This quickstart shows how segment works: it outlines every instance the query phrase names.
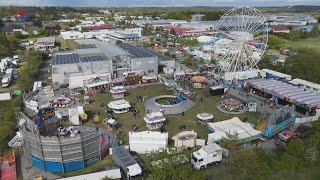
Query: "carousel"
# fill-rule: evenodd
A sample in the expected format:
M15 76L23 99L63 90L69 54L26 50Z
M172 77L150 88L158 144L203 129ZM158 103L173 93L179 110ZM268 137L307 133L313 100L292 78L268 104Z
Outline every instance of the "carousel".
M200 123L207 123L213 120L214 116L213 115L209 113L203 112L204 113L199 113L197 114L197 118L198 118Z
M60 98L55 98L51 100L50 99L50 104L52 107L56 107L60 108L69 107L73 105L75 101L74 100L73 98L59 97Z
M200 76L196 76L191 79L192 83L192 86L195 88L205 88L207 83L207 79L204 77Z
M217 108L221 111L226 113L237 114L241 114L246 112L245 104L244 104L238 100L230 98L222 100L218 103Z
M147 126L149 130L156 129L160 128L163 124L163 123L166 119L163 114L162 112L153 112L149 114L146 114L145 118L144 116L144 119L147 124Z
M114 86L116 87L111 87L110 92L113 98L116 99L120 98L124 98L126 90L125 89L123 86Z

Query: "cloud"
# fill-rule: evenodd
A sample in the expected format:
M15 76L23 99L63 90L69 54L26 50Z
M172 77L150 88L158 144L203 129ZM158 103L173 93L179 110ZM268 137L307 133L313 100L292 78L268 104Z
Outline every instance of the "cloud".
M85 6L108 7L143 7L158 6L162 7L167 6L276 6L299 5L320 5L320 0L0 0L0 5L28 6Z

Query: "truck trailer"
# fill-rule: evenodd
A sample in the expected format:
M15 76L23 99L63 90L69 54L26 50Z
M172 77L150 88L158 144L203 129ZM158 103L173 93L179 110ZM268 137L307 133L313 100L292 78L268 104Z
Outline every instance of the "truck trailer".
M131 180L143 179L142 172L142 170L139 164L136 160L124 146L118 146L112 148L112 157L115 162L120 168L122 175L123 178L124 176L124 179Z
M194 168L197 169L203 169L207 167L209 165L214 165L212 164L219 165L222 160L223 155L228 156L228 151L220 147L220 146L215 143L211 144L209 144L203 147L197 151L193 152L191 156L191 162Z

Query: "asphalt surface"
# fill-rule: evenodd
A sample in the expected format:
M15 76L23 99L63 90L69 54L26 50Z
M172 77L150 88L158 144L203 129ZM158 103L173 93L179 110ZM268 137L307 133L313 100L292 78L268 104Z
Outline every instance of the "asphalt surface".
M48 57L48 59L47 57L40 68L39 73L39 74L37 78L37 81L42 81L44 85L45 84L48 84L48 77L52 76L51 75L51 65L49 65L53 63L53 59L52 57Z

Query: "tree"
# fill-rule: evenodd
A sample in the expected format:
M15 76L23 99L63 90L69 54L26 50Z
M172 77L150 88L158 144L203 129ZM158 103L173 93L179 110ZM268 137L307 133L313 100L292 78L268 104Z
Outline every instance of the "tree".
M252 179L256 178L261 177L264 173L259 162L255 153L251 150L246 150L244 151L232 153L231 158L231 169L233 173L233 175L237 175L241 176L238 178L242 179L240 178L242 177L246 179Z
M279 69L281 72L289 74L295 77L317 83L320 83L320 74L317 72L320 72L320 66L317 65L320 63L319 56L320 58L320 53L317 52L312 49L306 49L299 49L297 55L288 57L286 60L285 64Z
M42 22L38 19L36 19L32 21L33 26L35 26L39 28L42 27Z
M268 44L270 49L274 49L278 50L283 47L284 47L285 43L286 43L285 40L280 37L273 35L269 35Z
M169 34L176 35L176 31L173 29L171 29L169 33Z
M116 43L117 44L122 44L122 41L121 40L117 40Z
M0 17L0 28L4 27L4 24L2 19Z
M312 28L312 31L310 33L310 37L316 38L317 36L318 38L319 32L318 26L314 25Z
M183 156L187 156L183 153L189 154L185 151L178 152L177 150L176 150L169 149L171 150L166 151L168 150L158 151L151 154L152 161L160 161L158 165L152 165L151 161L146 163L146 167L151 171L151 179L163 180L172 179L178 180L193 179L205 179L205 175L203 172L199 171L195 171L189 163L189 160L185 162L183 158L177 158L178 156L182 157Z
M275 163L275 168L281 170L295 170L300 168L301 166L300 160L294 156L290 155L286 152L281 155L279 160Z

